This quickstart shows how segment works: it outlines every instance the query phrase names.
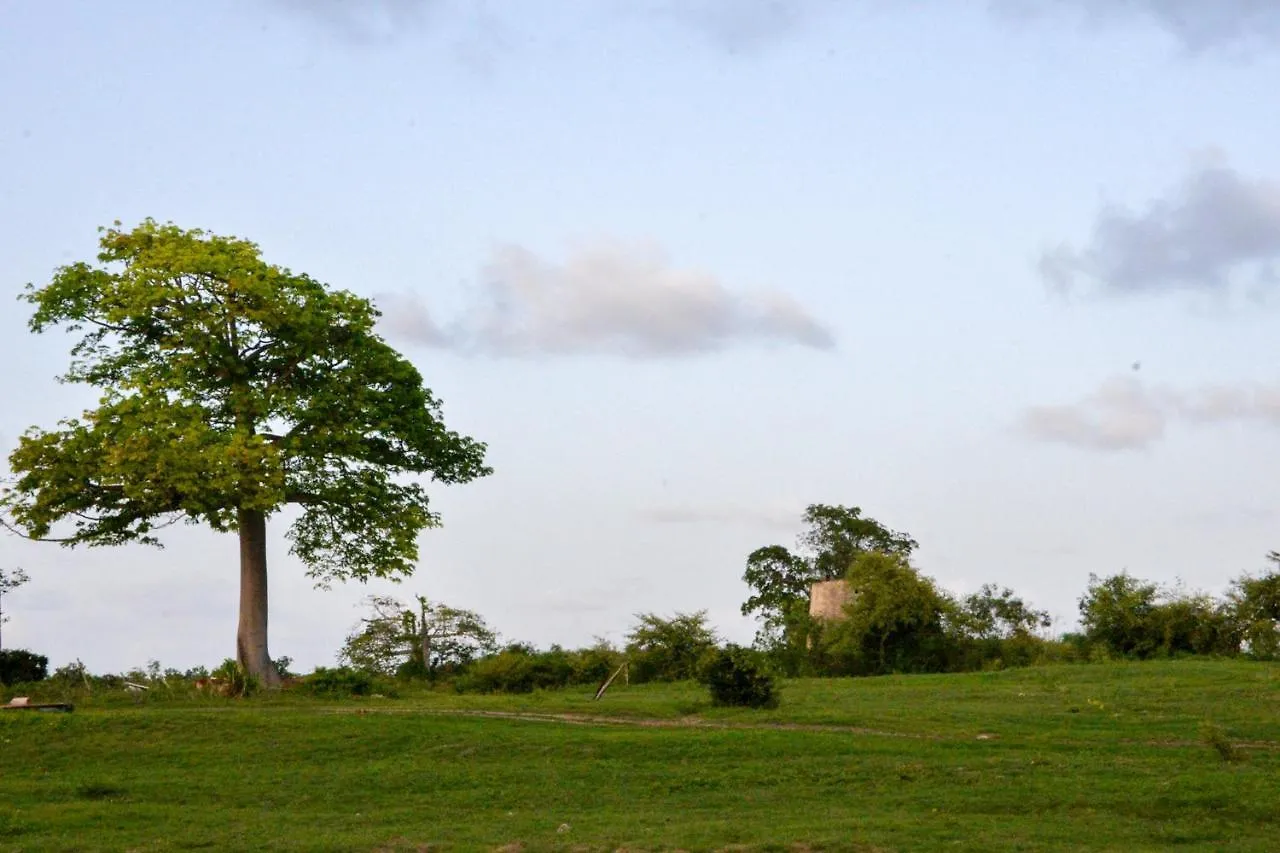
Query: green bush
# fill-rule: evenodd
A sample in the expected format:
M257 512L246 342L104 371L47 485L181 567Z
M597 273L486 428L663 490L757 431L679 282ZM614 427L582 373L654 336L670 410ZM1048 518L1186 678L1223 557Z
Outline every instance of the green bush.
M574 664L573 683L600 685L611 676L623 662L623 655L615 648L602 642L595 646L574 652L573 666Z
M778 701L772 678L765 669L762 656L759 652L732 644L705 655L699 666L699 680L708 686L714 705L759 708L777 707Z
M261 689L261 682L257 677L243 669L236 660L227 657L222 664L211 673L211 677L224 681L229 689L227 695L245 697L253 695Z
M500 653L477 660L455 682L455 688L460 692L499 693L529 693L535 688L534 665L534 656L521 649L508 649Z
M310 675L303 679L303 687L313 695L337 697L354 696L365 696L374 692L374 677L366 672L345 667L329 668L319 667Z
M48 657L21 649L0 650L0 683L11 684L43 681L48 675Z
M627 653L630 664L630 678L635 682L692 680L696 677L699 659L706 651L715 647L718 640L715 632L707 623L707 611L699 611L691 614L677 613L670 619L664 619L654 614L638 614L639 621L628 635Z
M1092 659L1103 654L1112 657L1143 659L1181 655L1234 655L1239 653L1243 634L1238 609L1203 594L1188 593L1179 588L1164 588L1123 573L1101 579L1091 574L1087 592L1080 600L1081 621Z
M623 661L622 654L603 643L588 649L566 650L555 644L547 651L538 651L528 644L513 643L497 654L484 657L470 663L454 680L454 689L459 692L502 693L527 693L537 689L555 689L584 684L597 685L609 677Z

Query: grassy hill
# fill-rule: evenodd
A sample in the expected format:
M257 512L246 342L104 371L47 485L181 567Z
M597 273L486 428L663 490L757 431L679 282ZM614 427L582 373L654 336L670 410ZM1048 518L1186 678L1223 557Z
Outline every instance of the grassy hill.
M1189 661L1061 666L979 674L785 682L779 709L761 712L711 708L695 684L616 686L597 704L585 690L513 697L420 693L334 702L289 695L230 701L157 690L139 701L119 695L81 697L73 715L0 711L0 850L297 850L301 851L758 849L1045 851L1275 851L1280 829L1280 665L1231 661Z

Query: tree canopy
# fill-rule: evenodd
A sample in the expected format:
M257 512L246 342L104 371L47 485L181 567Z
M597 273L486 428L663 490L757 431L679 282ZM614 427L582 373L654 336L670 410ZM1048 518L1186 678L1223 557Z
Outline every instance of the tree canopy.
M240 659L252 672L271 677L265 644L265 518L292 504L301 510L287 532L292 551L318 583L412 574L420 531L439 523L418 476L446 484L463 483L492 473L484 463L485 445L445 427L438 402L415 367L375 332L378 311L368 300L264 261L256 243L146 220L132 230L101 228L97 264L79 262L58 268L48 285L29 285L21 298L35 307L29 325L35 334L56 328L79 334L63 381L99 389L98 406L49 429L33 427L24 434L9 459L15 477L0 499L12 525L33 539L55 538L66 545L159 544L156 530L180 520L240 533L242 577ZM245 630L260 632L245 649Z
M477 612L429 602L423 595L415 598L416 609L390 596L370 596L368 600L371 616L362 620L358 628L348 635L339 654L340 661L358 669L390 675L434 676L443 670L459 669L483 655L497 651L497 635Z
M752 588L752 594L742 606L743 615L757 615L763 623L759 640L766 644L780 642L789 624L802 621L807 612L807 601L810 588L815 581L843 579L854 560L863 553L886 553L908 558L919 544L907 534L891 530L876 520L864 515L859 506L812 504L806 508L803 517L805 528L799 536L795 552L779 544L760 548L749 555L743 579Z

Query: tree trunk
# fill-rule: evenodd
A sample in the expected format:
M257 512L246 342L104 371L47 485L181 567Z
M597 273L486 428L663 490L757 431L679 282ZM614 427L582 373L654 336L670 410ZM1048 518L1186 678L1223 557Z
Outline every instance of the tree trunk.
M237 637L237 661L245 672L258 678L264 687L275 688L280 686L280 677L268 653L268 599L265 514L261 511L240 509L238 513L240 548L241 580L239 619Z

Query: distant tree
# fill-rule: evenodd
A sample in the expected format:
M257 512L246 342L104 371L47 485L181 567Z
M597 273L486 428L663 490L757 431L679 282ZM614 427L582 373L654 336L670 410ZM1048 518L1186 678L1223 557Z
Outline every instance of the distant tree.
M1021 635L1029 635L1039 628L1047 628L1053 623L1048 612L1031 608L1009 588L999 588L993 584L985 584L977 592L964 597L957 603L955 623L962 634L973 639L986 640L1008 639Z
M1089 586L1079 605L1084 636L1088 644L1103 648L1117 656L1140 658L1178 654L1236 654L1240 648L1241 632L1229 604L1202 593L1188 593L1179 587L1163 588L1156 584L1136 579L1124 572L1105 578L1090 575Z
M0 629L10 618L4 614L3 602L6 596L29 581L29 578L21 568L10 570L0 569ZM0 641L0 651L4 646Z
M396 599L386 596L371 596L367 601L373 615L361 621L361 626L347 637L339 656L339 662L358 669L392 675L399 674L427 676L446 668L459 668L481 656L497 651L497 634L489 628L482 617L473 611L453 608L444 604L433 604L421 595L415 597L416 607L407 607Z
M1079 601L1082 628L1088 641L1093 644L1101 644L1114 653L1121 655L1148 656L1154 652L1157 644L1152 628L1154 611L1158 605L1159 589L1157 585L1134 578L1125 572L1103 578L1090 574L1086 592Z
M706 610L691 613L677 613L668 620L651 613L637 614L638 621L627 636L626 649L630 666L631 678L639 682L688 680L696 677L698 664L703 655L715 648L719 640L715 630L708 625Z
M919 544L909 535L889 529L874 519L863 515L861 508L837 505L813 504L806 508L803 517L804 529L800 535L794 552L781 545L770 545L749 554L743 578L753 592L742 606L742 615L755 615L761 623L756 645L775 648L786 643L803 648L806 629L809 590L815 581L842 579L856 557L865 553L883 553L909 558Z
M855 593L845 607L846 618L831 626L824 637L824 653L837 659L842 670L850 674L883 674L895 672L941 671L947 667L949 644L946 622L955 605L933 580L923 575L900 553L868 551L855 558L846 573L846 579Z
M483 444L445 428L438 403L415 368L374 331L379 312L367 300L263 261L255 243L146 221L129 232L117 226L102 231L97 265L80 262L59 268L47 286L28 285L23 298L35 307L29 326L36 333L57 328L79 334L64 381L97 388L99 406L50 430L30 428L8 459L17 478L0 496L11 527L36 540L56 533L63 545L159 544L155 531L178 520L238 533L240 544L240 605L236 659L242 668L268 686L279 683L267 646L266 520L289 504L301 509L287 535L297 556L321 586L337 580L411 575L420 531L439 524L423 486L407 477L426 475L443 484L463 483L488 474Z
M1266 557L1272 565L1271 570L1259 576L1244 575L1234 580L1228 593L1228 602L1250 655L1257 658L1271 660L1280 659L1280 552L1272 551Z

